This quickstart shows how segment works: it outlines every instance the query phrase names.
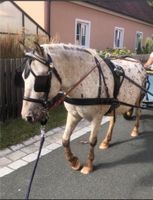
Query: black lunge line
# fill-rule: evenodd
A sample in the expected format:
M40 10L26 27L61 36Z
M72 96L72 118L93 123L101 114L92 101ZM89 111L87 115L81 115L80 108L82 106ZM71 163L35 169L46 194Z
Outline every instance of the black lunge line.
M41 137L39 149L36 161L32 172L31 178L29 183L28 188L26 195L26 198L24 199L29 200L29 197L31 189L32 184L36 170L39 160L40 156L44 141L45 141L45 126L47 122L47 119L45 119L45 120L41 122Z

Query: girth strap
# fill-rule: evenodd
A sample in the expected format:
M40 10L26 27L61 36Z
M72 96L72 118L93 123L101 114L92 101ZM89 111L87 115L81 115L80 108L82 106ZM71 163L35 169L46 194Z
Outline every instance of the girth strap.
M115 100L117 99L111 98L75 98L65 97L64 101L71 104L76 105L83 105L81 106L86 105L100 105L104 104L102 105L108 105L117 104L119 103Z

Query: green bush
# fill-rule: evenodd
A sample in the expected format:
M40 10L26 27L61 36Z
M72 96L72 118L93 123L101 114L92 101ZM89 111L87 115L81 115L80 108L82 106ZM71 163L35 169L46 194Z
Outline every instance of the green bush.
M141 42L138 43L138 47L136 51L137 54L151 54L149 53L153 52L153 39L151 37L147 37L146 39L143 47L141 47Z
M145 45L142 49L142 53L145 54L151 54L149 53L153 52L153 39L149 37L147 39L146 37L145 44Z
M106 49L102 51L98 51L98 54L101 55L99 56L103 58L110 57L125 56L129 56L132 55L132 52L129 50L125 48L119 49L121 48L114 49L110 48L106 48Z

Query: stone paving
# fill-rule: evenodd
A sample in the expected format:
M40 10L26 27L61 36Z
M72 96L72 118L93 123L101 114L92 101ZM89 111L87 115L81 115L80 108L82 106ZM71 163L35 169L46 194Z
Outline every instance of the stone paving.
M33 161L36 160L40 143L40 135L37 135L33 137L25 141L24 141L20 144L15 145L0 151L0 177L2 177L14 171L23 166L24 166ZM49 131L45 133L45 140L41 154L41 156L43 156L62 146L62 135L64 131L65 126L61 126L63 127L58 127ZM84 120L82 120L78 125L75 130L72 136L71 135L71 140L73 140L81 136L90 131L90 123ZM106 123L108 121L108 117L104 117L101 123L102 124Z

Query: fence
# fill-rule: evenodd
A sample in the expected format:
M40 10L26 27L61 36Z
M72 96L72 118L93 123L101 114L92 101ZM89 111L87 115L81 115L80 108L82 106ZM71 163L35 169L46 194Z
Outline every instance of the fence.
M4 121L11 118L15 118L20 116L21 109L22 103L22 96L23 92L21 88L17 88L14 83L15 72L16 68L20 67L22 62L23 62L23 58L20 58L16 59L0 59L0 121Z

